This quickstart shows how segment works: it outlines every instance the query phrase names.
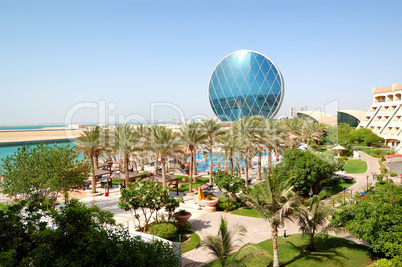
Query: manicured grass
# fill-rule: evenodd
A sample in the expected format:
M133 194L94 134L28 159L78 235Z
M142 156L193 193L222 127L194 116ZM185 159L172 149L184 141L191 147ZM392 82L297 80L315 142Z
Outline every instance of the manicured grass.
M279 260L281 266L292 266L303 267L307 266L312 267L318 267L323 266L327 267L336 266L348 266L359 267L368 266L373 263L370 257L370 249L366 247L344 239L331 236L325 239L318 239L316 242L317 251L313 252L305 251L304 248L308 243L308 238L303 237L299 234L294 234L286 238L280 237L278 238ZM268 252L271 257L264 259L258 259L251 263L250 266L263 267L272 265L272 240L270 239L257 244ZM217 261L213 261L212 266L219 266Z
M259 218L263 218L261 216L255 209L251 208L240 208L242 209L238 209L230 213L232 214L244 216Z
M327 189L329 194L331 194L327 197L337 194L345 189L346 189L355 184L356 182L355 180L351 181L347 181L341 180L341 182L339 182L333 186L331 181L327 181L322 184L324 188L325 186L333 187L332 191L331 189Z
M188 182L184 183L182 182L182 178L184 177L188 178L188 176L182 175L172 175L179 178L179 180L178 182L183 184L183 187L181 188L179 188L179 192L182 192L189 191L189 184ZM193 188L195 188L201 185L209 182L209 178L207 177L199 177L198 180L199 178L198 182L194 182L193 180L192 187ZM176 188L171 188L170 191L176 191Z
M355 160L347 160L346 162L345 160L344 170L348 173L365 173L367 170L367 164L365 161Z
M7 208L7 205L3 204L0 204L0 209L4 209L3 210Z
M364 146L355 146L355 149L361 150L363 152L371 156L374 156L374 154L376 150L380 151L383 155L388 155L389 151L390 150L385 149L381 149L372 147Z
M189 251L195 248L200 242L200 238L198 234L194 232L190 231L185 231L192 233L190 238L185 241L181 243L181 253L184 253Z

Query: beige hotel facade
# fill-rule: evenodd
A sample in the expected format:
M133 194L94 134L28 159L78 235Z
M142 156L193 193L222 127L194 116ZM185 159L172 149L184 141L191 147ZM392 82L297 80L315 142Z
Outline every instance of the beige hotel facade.
M392 86L381 88L373 87L372 91L373 95L373 102L368 111L360 122L357 128L368 128L381 137L385 139L385 143L393 149L395 149L397 153L402 153L402 84L393 84Z

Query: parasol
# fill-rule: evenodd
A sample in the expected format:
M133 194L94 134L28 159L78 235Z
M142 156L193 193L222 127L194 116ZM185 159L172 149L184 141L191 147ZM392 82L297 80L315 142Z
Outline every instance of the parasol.
M201 187L198 187L198 189L197 200L200 201L204 199L205 197L201 189Z

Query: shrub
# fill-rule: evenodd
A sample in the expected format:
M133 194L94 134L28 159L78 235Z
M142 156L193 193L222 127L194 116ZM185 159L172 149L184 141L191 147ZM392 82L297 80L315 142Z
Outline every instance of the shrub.
M149 229L149 233L154 235L165 239L169 239L173 237L177 231L177 228L171 223L162 223L158 224L155 224L151 225Z
M374 150L373 154L371 155L374 157L381 158L383 155L381 151L379 150Z
M177 232L181 233L183 232L191 229L192 225L190 222L186 221L184 224L178 223L177 224Z
M242 203L240 202L233 201L229 198L227 197L219 197L218 199L219 201L216 206L218 211L232 211L237 209L242 206Z
M224 190L224 194L226 195L226 194L230 196L233 200L237 200L237 198L236 193L244 189L244 182L242 178L236 174L222 171L218 171L215 175L213 179L214 182L217 186L220 191Z
M398 175L395 173L390 173L390 177L396 177Z

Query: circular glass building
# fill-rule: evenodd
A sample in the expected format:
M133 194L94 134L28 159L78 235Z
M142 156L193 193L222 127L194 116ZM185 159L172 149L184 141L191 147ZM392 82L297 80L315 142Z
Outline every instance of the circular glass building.
M284 84L282 76L278 68L270 59L258 52L247 50L242 50L232 53L221 60L212 73L209 85L209 100L212 108L217 117L222 121L233 121L241 118L245 116L259 115L266 119L275 116L281 106L284 94Z

